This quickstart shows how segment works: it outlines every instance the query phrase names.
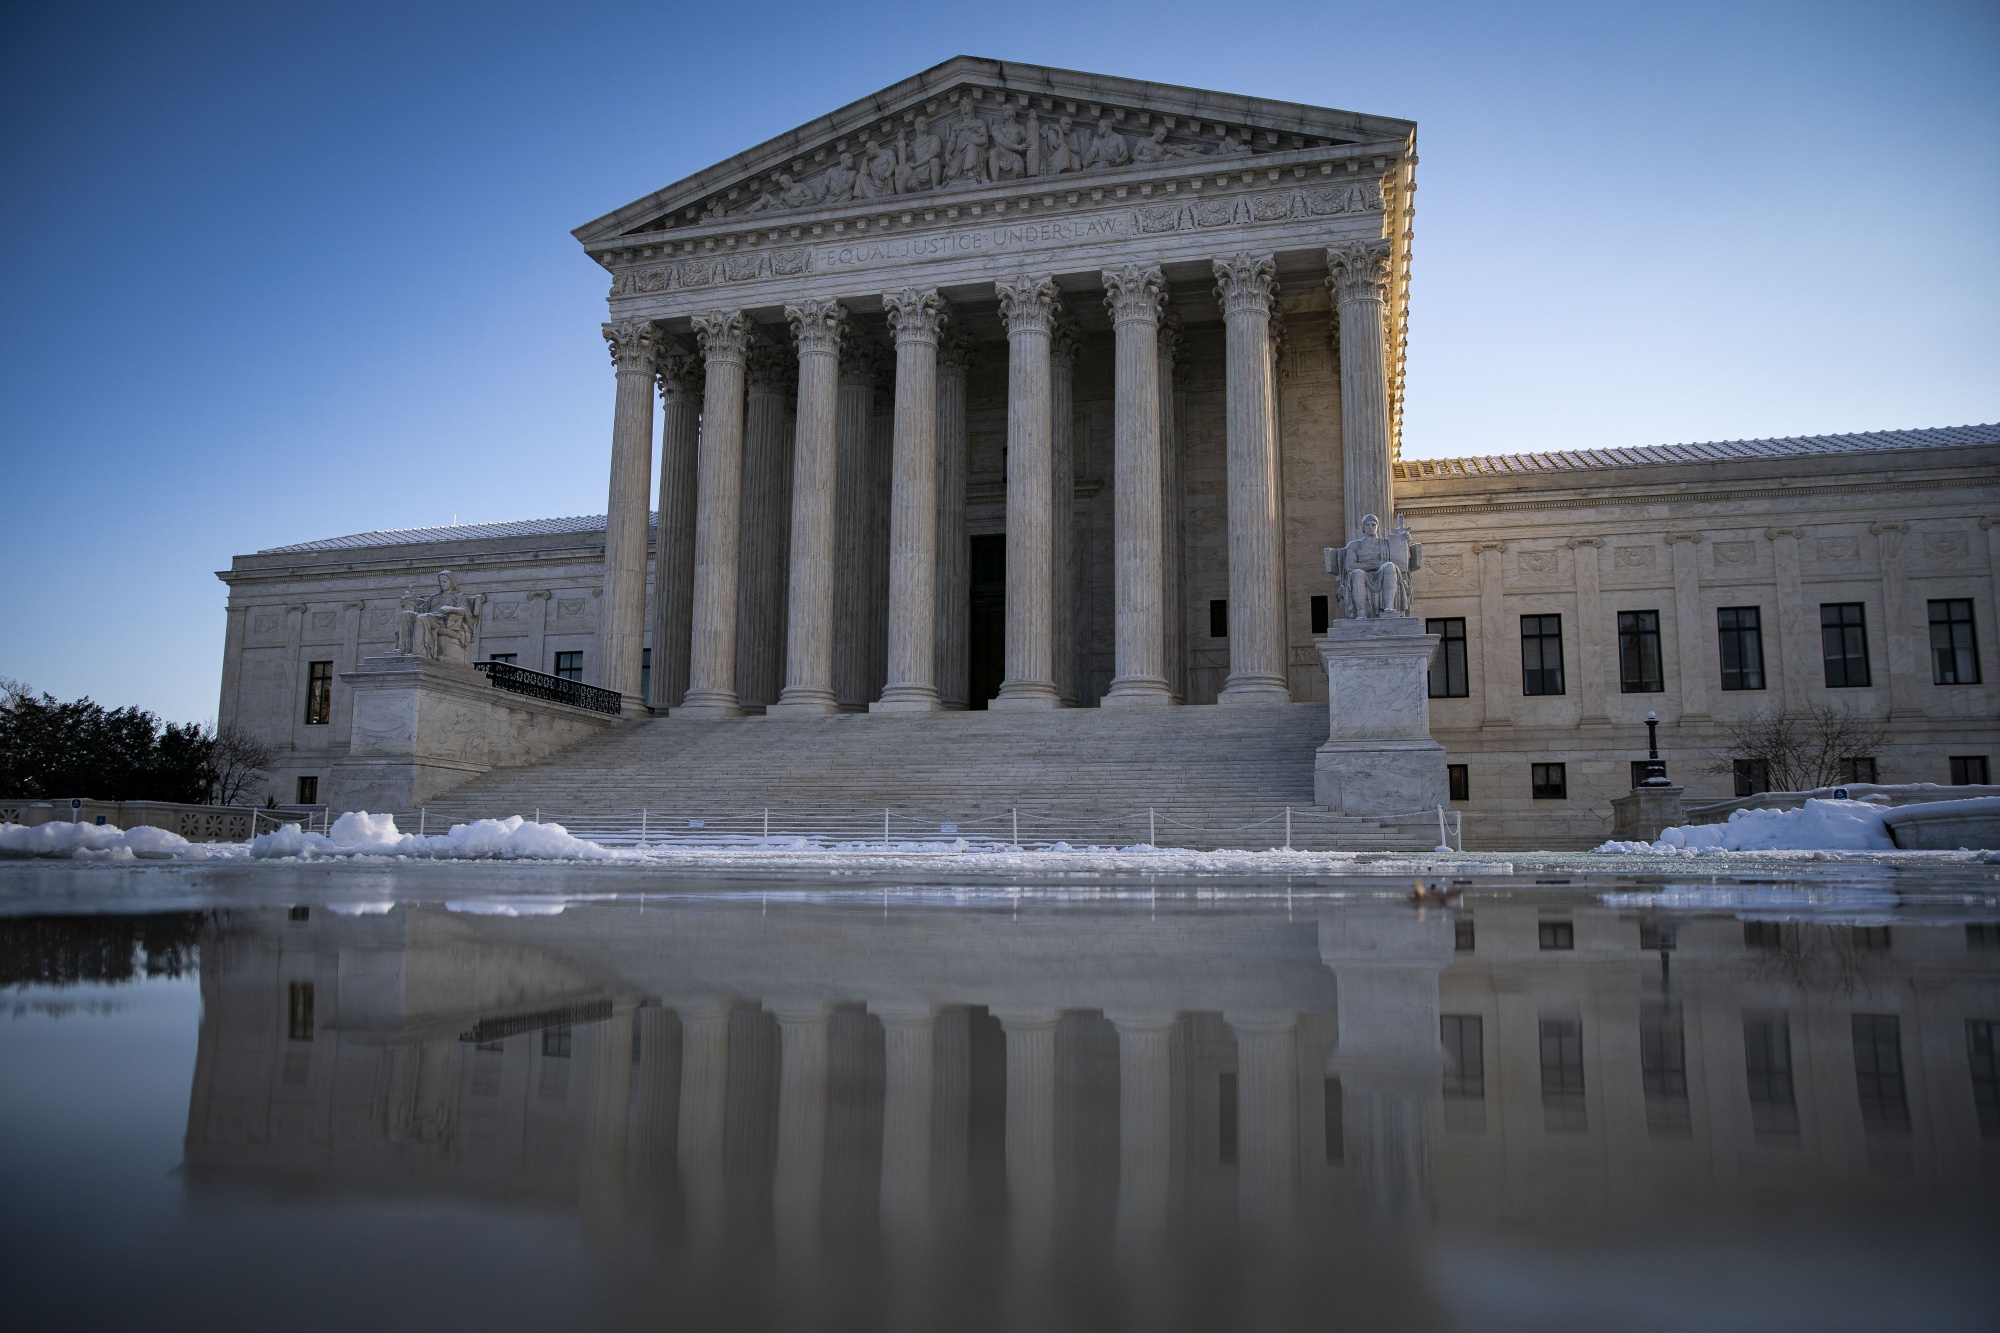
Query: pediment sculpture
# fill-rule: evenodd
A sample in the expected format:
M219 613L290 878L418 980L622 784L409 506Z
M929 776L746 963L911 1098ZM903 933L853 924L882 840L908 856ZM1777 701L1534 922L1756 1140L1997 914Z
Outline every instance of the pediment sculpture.
M1324 549L1326 572L1335 576L1340 619L1368 619L1411 616L1411 571L1422 567L1422 544L1411 540L1411 531L1399 515L1396 527L1386 536L1379 535L1380 520L1370 513L1361 519L1362 534L1341 547Z
M478 619L486 595L464 593L451 571L442 571L437 575L439 590L424 597L407 588L400 605L396 651L398 655L451 664L469 665Z

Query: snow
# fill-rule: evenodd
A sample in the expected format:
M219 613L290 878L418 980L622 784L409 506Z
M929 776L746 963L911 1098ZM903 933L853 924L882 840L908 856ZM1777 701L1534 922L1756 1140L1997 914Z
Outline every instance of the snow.
M292 823L250 841L249 856L259 859L371 856L418 857L432 859L637 860L637 853L614 850L572 836L560 824L527 822L520 816L455 825L442 835L403 834L398 831L392 813L351 812L341 815L324 835L306 831Z
M0 856L68 858L119 861L172 859L194 845L168 830L142 826L125 831L109 825L65 822L53 822L35 826L0 824Z
M1879 852L1896 850L1884 821L1891 808L1876 803L1857 800L1808 799L1803 807L1795 810L1745 809L1734 811L1726 823L1667 827L1656 842L1612 841L1599 846L1598 852L1673 854L1709 851L1834 851Z

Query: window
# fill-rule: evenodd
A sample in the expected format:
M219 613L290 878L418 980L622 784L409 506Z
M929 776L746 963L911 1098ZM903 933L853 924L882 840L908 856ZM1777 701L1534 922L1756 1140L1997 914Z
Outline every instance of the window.
M1572 922L1561 920L1545 920L1538 923L1538 938L1539 948L1544 951L1574 949L1574 930Z
M1541 1082L1545 1130L1549 1132L1583 1132L1587 1127L1584 1093L1584 1073L1581 1052L1581 1025L1579 1021L1542 1019L1539 1023Z
M1849 930L1851 948L1857 951L1888 951L1891 946L1891 928L1886 926L1865 927L1861 926L1851 926Z
M1658 611L1618 612L1620 691L1627 693L1662 692L1663 688ZM1553 693L1563 692L1558 688Z
M1237 1075L1233 1072L1224 1071L1218 1077L1218 1161L1223 1164L1235 1164L1239 1158Z
M1483 1046L1483 1021L1480 1015L1447 1015L1441 1016L1441 1035L1445 1059L1443 1095L1448 1099L1484 1099Z
M1686 1137L1691 1131L1681 1006L1676 1000L1642 1003L1640 1019L1640 1047L1642 1084L1649 1136L1655 1137Z
M1425 621L1426 632L1439 636L1440 641L1434 654L1429 671L1429 696L1435 698L1469 697L1469 684L1467 660L1466 622L1464 618L1433 618Z
M1475 923L1472 919L1464 917L1454 919L1454 951L1459 952L1475 952L1476 939Z
M2000 948L2000 923L1968 923L1965 928L1967 948L1972 950Z
M1324 1100L1323 1107L1325 1160L1330 1163L1344 1163L1344 1091L1341 1080L1336 1077L1326 1077L1323 1084Z
M1533 615L1521 617L1523 694L1531 696L1564 694L1560 615Z
M1900 1049L1899 1019L1896 1015L1858 1014L1852 1015L1852 1035L1858 1092L1865 1133L1907 1133L1910 1126Z
M1821 605L1822 636L1825 684L1829 688L1865 687L1871 685L1863 603L1834 603Z
M1216 599L1209 602L1209 637L1221 639L1228 637L1228 604L1226 599Z
M1951 785L1986 785L1989 781L1989 769L1987 756L1951 756L1949 760Z
M287 1028L289 1040L309 1042L314 1039L314 982L291 982L288 988L288 1021Z
M309 663L308 687L305 720L306 725L323 725L330 721L331 707L332 661L314 661Z
M640 696L643 700L650 695L650 681L652 649L642 649L641 662Z
M1770 921L1747 921L1742 924L1745 948L1764 950L1781 950L1785 944L1785 931L1782 923Z
M1970 599L1929 600L1929 616L1934 683L1940 685L1977 684L1981 681L1974 633L1972 603Z
M1990 1020L1967 1020L1968 1051L1976 1112L1981 1134L1985 1137L2000 1137L2000 1073L1996 1072L1996 1030L2000 1030L2000 1023Z
M1721 674L1721 687L1724 691L1741 690L1761 690L1765 688L1760 611L1759 607L1722 607L1717 610Z
M1309 607L1311 632L1316 635L1322 635L1328 632L1329 624L1329 598L1324 595L1311 596Z
M567 1023L544 1028L541 1034L541 1049L543 1057L566 1059L571 1058L573 1036L572 1029Z
M1469 767L1465 764L1447 764L1448 799L1452 801L1469 801Z
M296 804L306 806L318 804L318 780L316 775L299 776L296 785Z
M1872 784L1878 781L1876 760L1872 757L1851 757L1840 760L1843 782Z
M294 905L288 908L288 920L292 922L309 922L311 915L310 905Z
M579 650L558 652L554 656L554 674L562 679L581 682L583 653Z
M512 665L518 664L518 653L496 653L489 655L488 661Z
M1531 767L1532 798L1539 800L1547 799L1558 800L1566 799L1566 765L1562 763L1533 763Z
M1770 790L1767 761L1762 759L1732 759L1735 796L1746 797Z
M1788 1017L1782 1014L1744 1016L1745 1070L1754 1131L1756 1138L1797 1138L1799 1128L1791 1068Z

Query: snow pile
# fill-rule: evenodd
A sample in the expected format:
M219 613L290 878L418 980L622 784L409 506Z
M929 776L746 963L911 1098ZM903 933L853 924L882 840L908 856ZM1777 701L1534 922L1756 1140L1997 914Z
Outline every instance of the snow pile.
M419 857L437 859L636 860L633 853L615 851L575 837L557 823L530 823L519 816L454 825L446 834L425 836L398 833L392 813L373 814L363 811L342 814L324 835L303 830L293 823L253 839L249 845L250 856L261 859L363 856Z
M1726 823L1667 827L1655 843L1610 841L1595 849L1600 852L1693 853L1709 851L1895 851L1884 820L1890 809L1877 803L1855 800L1809 799L1801 809L1738 809Z
M64 822L51 822L36 826L0 823L0 856L72 858L84 860L130 861L134 859L169 860L193 846L187 840L167 830L145 826L124 830L108 825Z

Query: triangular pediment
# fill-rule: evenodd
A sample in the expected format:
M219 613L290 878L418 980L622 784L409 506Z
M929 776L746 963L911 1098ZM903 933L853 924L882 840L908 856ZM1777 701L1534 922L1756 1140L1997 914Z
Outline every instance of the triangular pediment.
M573 235L594 253L630 237L669 239L675 235L877 205L904 208L971 190L989 190L1016 182L1029 191L1145 176L1149 168L1178 171L1210 159L1233 170L1259 157L1342 144L1380 144L1399 155L1413 149L1415 125L1409 121L1170 85L961 56L745 151L576 229Z

